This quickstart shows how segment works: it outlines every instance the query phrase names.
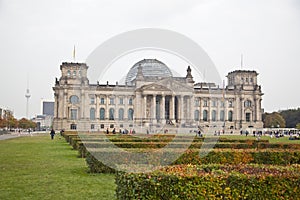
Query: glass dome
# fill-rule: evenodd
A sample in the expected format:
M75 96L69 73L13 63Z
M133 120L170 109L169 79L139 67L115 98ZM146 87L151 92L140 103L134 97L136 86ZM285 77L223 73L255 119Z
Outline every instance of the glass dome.
M162 62L158 60L154 59L143 59L135 64L129 71L126 77L125 83L129 84L136 78L138 70L138 68L141 64L143 76L146 77L172 77L172 73L170 69Z

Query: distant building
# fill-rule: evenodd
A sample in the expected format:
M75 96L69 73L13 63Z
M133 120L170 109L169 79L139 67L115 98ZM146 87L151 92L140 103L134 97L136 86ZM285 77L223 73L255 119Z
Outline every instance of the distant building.
M102 131L107 128L126 129L133 128L138 131L144 131L152 128L167 127L169 130L177 127L202 127L217 126L221 127L227 131L251 128L263 128L261 103L263 94L257 79L258 74L256 71L240 70L231 72L227 75L228 83L223 89L213 83L195 83L189 66L185 77L174 77L170 69L163 63L155 59L144 59L134 65L127 74L125 84L90 84L87 75L88 66L84 63L63 63L60 67L61 73L61 77L57 79L53 88L55 99L53 128L57 129L74 130L98 130Z
M53 118L54 114L54 101L42 100L42 115L52 116Z
M31 119L31 120L37 124L37 130L47 130L51 128L53 120L53 116L45 115L35 115L37 116Z
M42 100L41 105L42 105L41 112L42 110L42 114L40 115L36 115L33 119L32 117L32 121L36 123L37 125L37 130L47 130L51 128L52 126L53 119L54 115L54 101L48 100Z
M0 107L0 118L5 118L10 115L11 116L13 116L13 111L10 110L6 108L2 107Z

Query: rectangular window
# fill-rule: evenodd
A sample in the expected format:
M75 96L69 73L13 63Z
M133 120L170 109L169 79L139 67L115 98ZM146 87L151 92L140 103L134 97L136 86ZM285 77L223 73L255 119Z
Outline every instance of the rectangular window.
M100 127L102 129L104 129L104 124L101 124Z
M251 118L251 113L246 113L246 122L250 122Z
M95 97L91 97L90 100L90 104L95 104Z
M221 107L224 108L225 106L225 102L223 101L221 101Z
M105 102L104 98L100 98L100 104L105 104Z
M71 109L71 120L76 120L77 118L77 109Z
M228 107L233 107L233 102L231 101L228 102Z
M71 130L76 130L77 129L77 125L75 124L71 124L70 127Z
M122 105L124 104L123 99L124 98L119 98L119 104Z
M201 99L197 98L195 100L195 106L199 106L200 104L200 100Z
M110 98L110 105L114 105L114 98Z
M130 105L134 104L133 103L133 102L132 98L129 98L128 103Z
M114 128L114 124L110 124L110 128Z
M212 103L212 107L216 107L217 105L217 101L213 100Z
M95 125L93 124L91 124L91 128L92 130L95 129Z
M206 107L208 106L208 101L206 100L203 101L203 106Z

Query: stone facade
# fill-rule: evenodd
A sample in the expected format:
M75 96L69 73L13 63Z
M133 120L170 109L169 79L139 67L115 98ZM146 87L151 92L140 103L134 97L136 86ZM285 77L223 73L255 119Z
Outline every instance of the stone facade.
M145 59L133 66L127 75L125 84L113 84L90 84L87 75L88 66L84 63L63 63L60 67L61 73L61 77L57 79L53 88L55 99L55 106L53 126L56 129L63 129L68 130L73 129L85 131L102 131L113 128L120 129L134 129L140 132L144 132L149 129L165 127L169 129L180 127L194 128L219 127L225 131L236 130L251 128L261 129L263 127L261 102L263 94L257 82L258 73L254 71L241 70L230 72L227 77L228 81L227 87L221 88L212 83L195 83L192 75L191 68L188 67L186 77L173 77L171 72L168 67L161 62L154 59ZM151 65L156 67L151 71Z

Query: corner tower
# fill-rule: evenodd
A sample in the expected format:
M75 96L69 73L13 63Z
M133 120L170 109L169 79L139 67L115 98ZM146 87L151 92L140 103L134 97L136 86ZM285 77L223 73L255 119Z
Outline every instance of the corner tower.
M60 67L61 72L61 76L58 83L57 81L56 84L63 85L88 85L89 83L87 76L87 72L88 66L84 63L73 63L63 62Z

